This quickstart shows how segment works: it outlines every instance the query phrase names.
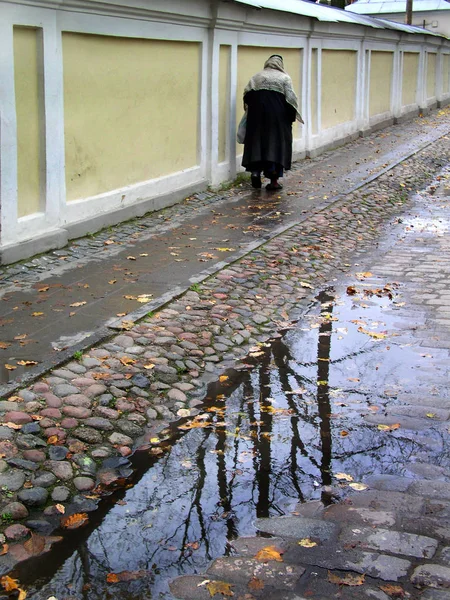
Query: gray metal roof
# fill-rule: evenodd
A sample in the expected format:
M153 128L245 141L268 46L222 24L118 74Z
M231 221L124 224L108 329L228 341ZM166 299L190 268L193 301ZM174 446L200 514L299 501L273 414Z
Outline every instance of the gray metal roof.
M347 6L345 10L349 12L361 14L382 14L405 13L406 8L406 4L405 0L358 0L352 4ZM450 9L450 3L445 0L414 0L414 12L445 11Z
M327 22L342 22L362 25L380 29L391 29L403 31L411 33L420 33L426 35L440 35L418 27L388 21L381 19L376 19L365 14L358 14L359 11L345 11L337 8L302 0L235 0L236 2L260 9L267 9L291 13L314 18ZM443 0L414 0L414 9L417 10L416 5L421 2L432 2L437 3L441 2L450 8L450 4ZM384 0L384 2L389 3L395 2L395 0ZM360 2L356 2L347 8L356 6ZM370 3L370 0L359 0L362 2ZM377 0L377 4L380 4L380 0ZM405 0L400 0L404 3Z

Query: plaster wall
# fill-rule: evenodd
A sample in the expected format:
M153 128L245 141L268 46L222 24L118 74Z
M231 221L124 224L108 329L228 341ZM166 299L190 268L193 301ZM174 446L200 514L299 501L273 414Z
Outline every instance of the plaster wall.
M434 98L436 95L436 53L427 53L426 79L426 89L427 99Z
M40 56L42 56L40 31L36 28L14 27L13 33L14 47L14 78L17 127L17 200L18 204L17 211L19 217L29 215L40 211L41 205L41 129L42 117Z
M370 117L384 113L389 112L391 108L392 76L393 70L393 52L383 51L372 51L370 61L370 81L369 104L369 113Z
M197 43L136 39L63 32L63 45L66 180L67 200L71 201L95 195L198 165L199 135L200 47Z
M231 45L220 45L219 73L219 107L218 130L219 139L218 140L218 160L220 163L225 161L227 157L227 133L229 125L229 103L230 75Z
M402 105L404 106L413 104L416 102L417 96L418 72L420 54L415 52L405 52L403 55L403 66L402 89Z
M357 51L335 50L322 50L322 57L321 113L322 117L321 123L323 130L349 121L354 120L356 108L357 55Z

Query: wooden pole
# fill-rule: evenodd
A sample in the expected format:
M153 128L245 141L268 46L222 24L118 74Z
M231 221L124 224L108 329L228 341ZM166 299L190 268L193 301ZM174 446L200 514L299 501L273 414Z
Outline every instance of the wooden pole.
M406 21L405 19L406 24L410 25L413 23L412 22L413 0L406 0Z

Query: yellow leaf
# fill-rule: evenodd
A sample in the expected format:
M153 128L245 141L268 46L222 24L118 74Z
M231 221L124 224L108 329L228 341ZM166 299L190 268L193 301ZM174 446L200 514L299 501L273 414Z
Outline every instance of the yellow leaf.
M143 368L147 370L150 370L154 369L155 365L156 364L150 363L146 365L143 365Z
M2 426L15 430L20 430L22 427L22 425L13 423L11 422L4 422L6 423L1 423L1 427Z
M42 287L38 289L38 292L41 293L45 292L49 290L49 286L44 286L46 287Z
M15 335L14 340L22 340L26 338L27 336L27 334L21 334L16 336Z
M148 303L153 296L152 294L142 294L137 297L136 300L141 303Z
M395 430L400 428L400 424L398 423L394 423L396 424L388 425L380 424L378 425L378 429L381 431L386 431Z
M336 575L330 571L328 571L328 582L340 585L355 586L359 586L364 584L365 579L365 575L354 575L350 573L346 573L346 574L342 576Z
M35 361L29 360L20 360L16 362L18 363L16 364L23 366L31 366L39 364Z
M300 286L306 288L313 289L313 286L310 284L306 282L302 281L300 281Z
M137 297L132 295L124 295L124 298L128 300L137 300Z
M132 329L135 324L133 321L129 321L125 320L121 322L121 328L127 330L128 330Z
M65 514L65 507L61 504L56 504L55 507L57 511L61 514Z
M148 255L148 253L140 253L140 256L143 257L147 257Z
M129 256L128 255L127 260L131 260L134 261L137 259L133 256Z
M160 439L156 437L150 439L150 443L157 444L160 442Z
M5 591L9 592L14 590L19 589L18 580L12 578L6 575L0 578L0 583Z
M6 369L11 371L17 369L17 367L13 365L11 365L7 363L4 365L5 369Z
M226 596L231 597L235 595L231 588L234 587L230 584L222 581L209 581L206 585L211 597L215 596L217 594L221 594L222 596Z
M360 273L357 273L355 274L358 279L368 278L373 276L374 275L370 272L364 272Z
M42 312L33 312L32 315L34 317L36 317L44 315L44 313Z
M367 330L362 327L358 327L358 332L360 332L370 336L371 337L375 339L384 339L388 336L384 333L378 333Z
M82 301L80 302L76 302L69 305L72 307L77 307L82 306L87 304L87 302L86 301Z
M279 562L283 562L283 559L281 555L284 552L275 546L271 545L272 546L267 546L263 548L255 555L255 559L262 562L272 561L271 560Z
M61 518L61 526L66 529L76 529L88 523L88 517L87 513L76 513L66 517Z
M340 436L343 437L345 437L349 435L348 431L343 430L343 431L340 432Z
M352 476L345 473L340 472L335 474L336 479L341 480L349 481L349 482L353 481L353 477Z
M111 279L113 280L108 281L108 284L112 285L116 283L118 281L115 279Z
M426 416L429 418L435 418L436 416L436 414L431 412L427 413L426 412Z
M111 245L116 243L112 240L106 240L104 243L104 245Z
M235 249L234 248L222 247L213 248L220 252L224 252L235 251Z
M364 484L360 483L350 483L349 486L350 487L355 490L358 491L363 491L369 488L368 487L368 486Z
M229 379L229 377L225 375L223 375L219 377L219 381L222 382L223 382Z
M0 342L0 349L6 349L11 346L11 343L5 342Z
M311 548L317 546L317 543L308 538L303 538L305 539L301 539L298 543L298 545L307 548Z
M124 366L131 365L136 363L136 360L128 357L124 357L118 360L120 360L120 361Z

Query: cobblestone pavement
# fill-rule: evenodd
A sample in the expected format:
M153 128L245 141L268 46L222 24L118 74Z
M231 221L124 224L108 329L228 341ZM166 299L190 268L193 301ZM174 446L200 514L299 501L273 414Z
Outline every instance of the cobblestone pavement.
M370 388L368 369L361 368L357 378L351 377L355 387L368 390L368 407L359 405L356 411L374 430L380 444L386 443L386 436L413 441L417 445L413 453L393 454L392 461L379 465L380 475L372 475L355 482L350 473L335 473L332 486L324 488L323 500L300 504L291 516L256 519L255 526L261 536L240 538L232 542L232 556L216 559L204 574L181 577L172 582L171 589L176 598L201 600L211 598L210 590L218 589L240 600L294 600L344 598L387 600L391 598L442 600L450 598L450 468L449 441L450 396L448 391L450 335L450 264L448 235L450 220L450 169L445 172L400 218L390 235L359 264L362 273L346 277L339 287L357 301L354 305L368 309L368 318L360 322L360 331L372 337L380 346L378 363L388 363L394 350L404 354L404 368L386 378L380 376L379 387ZM384 313L384 323L370 322L370 299L374 290L379 294L397 288L396 300ZM347 411L343 434L355 434ZM408 358L408 352L416 354L417 362ZM379 333L390 320L390 328Z
M338 274L347 272L351 263L373 257L384 228L408 206L408 192L423 189L440 165L449 163L450 141L444 137L371 183L289 229L139 322L122 322L123 331L0 403L0 478L4 552L0 558L0 571L6 573L18 562L36 554L37 544L27 542L47 536L71 515L94 511L101 496L131 473L127 458L136 447L158 445L158 435L170 421L198 416L206 384L248 354L250 348L269 339L291 319L301 317L318 291ZM388 582L412 580L403 593L415 594L412 585L450 586L445 547L448 525L448 470L426 464L425 456L420 480L383 477L369 483L370 489L344 502L342 510L331 507L320 513L307 513L319 521L306 522L305 535L330 544L324 550L330 559L329 548L363 547L370 552L356 555L349 562L307 563L308 549L288 545L272 598L331 597L340 588L319 576L322 568L352 570L380 578L384 568ZM404 407L377 416L373 426L398 424L426 436L430 422L446 437L450 402L443 382L447 383L450 310L446 305L449 270L446 257L448 204L444 185L438 201L424 200L419 218L409 217L403 235L386 253L381 247L378 265L366 265L380 280L395 275L413 294L399 319L408 345L415 338L414 350L430 358L429 366L420 370L409 395L396 394ZM255 563L230 568L233 558L224 559L237 596L250 593L239 586ZM186 581L173 594L202 600L205 589L195 587L190 593ZM360 587L344 587L343 597L363 597ZM213 565L211 573L225 578L220 561ZM341 525L355 516L358 532ZM269 598L270 582L265 593L253 590L249 596ZM387 594L372 586L373 598L385 598ZM368 573L367 562L375 555L376 566ZM280 527L274 532L285 541L281 523L270 521ZM440 598L439 593L431 590L425 598ZM56 539L44 537L45 549ZM409 519L401 520L406 505ZM303 522L297 514L291 524ZM236 548L243 552L246 541Z
M108 336L112 316L142 309L141 315L155 309L186 290L192 283L234 261L294 222L301 222L314 210L387 170L400 160L449 132L449 108L423 118L378 132L311 160L299 161L286 179L285 188L281 194L269 194L264 190L252 192L248 182L221 193L207 192L193 196L173 207L72 242L65 248L7 267L0 267L0 394L12 393L15 383L23 384L70 358L75 351L82 351ZM435 155L428 165L431 174L443 162L443 158ZM150 300L154 302L146 309L142 305Z

